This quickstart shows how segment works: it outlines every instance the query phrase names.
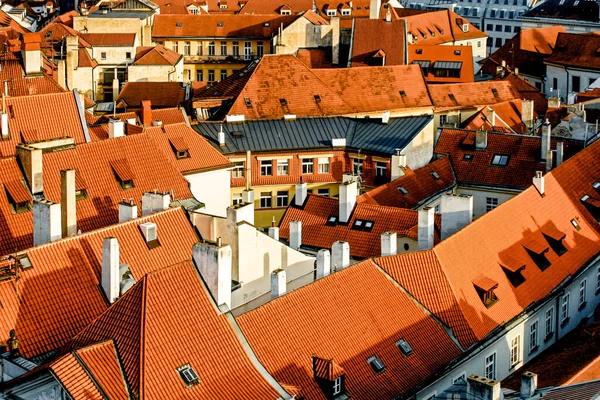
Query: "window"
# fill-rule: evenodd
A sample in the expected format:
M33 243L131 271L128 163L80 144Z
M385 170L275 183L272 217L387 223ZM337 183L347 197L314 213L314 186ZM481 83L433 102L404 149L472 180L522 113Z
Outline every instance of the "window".
M545 316L545 330L546 338L549 338L553 333L553 317L554 311L553 307L546 311Z
M184 42L184 54L185 56L189 56L191 52L191 43L189 41L185 41L187 42Z
M510 25L506 25L504 28L504 32L510 32L508 33L512 32L511 26Z
M199 378L193 368L192 368L189 364L182 367L178 368L178 372L180 376L184 382L188 387L196 384L199 383Z
M585 279L580 282L579 289L579 309L582 309L586 304L586 298L587 280Z
M536 320L530 325L529 342L529 353L533 352L537 349L538 345L538 321Z
M376 356L372 356L367 359L367 361L373 370L376 374L379 374L385 371L385 367L381 360Z
M199 56L203 55L203 44L202 42L198 42L196 46L197 46L197 55Z
M203 81L203 70L197 70L196 73L196 80L200 82Z
M289 196L287 191L278 191L277 194L277 207L287 207L288 205L288 196Z
M343 9L342 12L342 16L347 16L351 15L351 10L349 9Z
M520 342L521 335L517 336L511 340L510 355L510 367L512 368L521 361L521 340Z
M509 156L508 155L496 154L493 157L491 164L491 165L496 166L507 166L509 160Z
M453 380L453 383L457 383L461 381L465 381L466 383L466 373L463 373L457 377Z
M447 120L447 115L440 115L439 120L439 124L442 125L446 124Z
M264 53L264 43L262 42L257 42L257 55L258 57L262 57Z
M260 208L271 208L272 206L272 193L270 192L261 192L260 197Z
M566 293L561 299L561 325L565 324L569 319L569 293Z
M325 196L329 197L330 193L330 192L329 188L319 188L317 192L318 195L321 196Z
M302 174L313 174L314 160L312 159L303 158L302 161Z
M209 42L208 47L208 55L210 56L214 56L215 54L215 42Z
M260 164L260 168L261 176L271 176L272 174L272 160L261 160Z
M342 377L340 376L335 379L333 385L333 395L335 395L340 394L342 387Z
M493 9L491 10L490 11L490 18L494 18L496 13L496 11L497 10Z
M553 78L553 85L551 89L552 90L556 91L558 89L557 87L558 83L557 82L557 78L555 78L557 77Z
M277 175L281 175L281 176L285 175L289 175L289 160L285 159L286 160L277 160Z
M413 352L413 350L411 346L403 339L401 339L395 343L398 348L405 357L406 357L410 356Z
M210 82L214 82L215 80L215 71L213 70L208 70L208 81Z
M572 78L572 90L570 91L576 92L580 92L580 77L578 76L573 75Z
M232 52L233 56L239 56L239 42L235 41L233 42L232 43Z
M501 32L502 30L502 25L496 25L495 27L495 31L497 32Z
M325 157L326 158L318 158L318 173L321 174L326 174L330 173L330 165L329 158Z
M326 225L331 226L335 226L337 223L337 216L329 216L328 221L327 219Z
M178 43L176 40L174 43L173 41L172 49L173 51L178 53Z
M327 16L330 16L335 17L336 15L336 10L334 9L328 9L327 12Z
M242 203L242 195L240 194L233 194L232 199L232 205L234 205L234 206Z
M508 14L509 19L514 19L514 11L509 11L509 16Z
M353 172L356 176L357 175L362 173L363 164L363 160L356 158L354 158L353 161Z
M244 60L249 60L251 59L252 51L252 42L247 41L245 42L244 43Z
M376 177L385 177L386 175L387 163L383 162L376 162Z
M498 198L486 197L486 212L488 212L492 210L498 206Z
M486 31L493 31L493 24L487 24L486 27Z
M493 353L485 358L485 377L488 379L495 379L496 375L495 371L496 353Z
M501 47L502 45L502 38L495 38L495 47Z
M225 56L227 55L227 43L223 41L221 41L220 44L220 55Z
M353 224L352 229L365 231L370 232L372 229L374 225L374 221L371 221L356 219Z
M239 161L237 162L233 162L234 166L231 172L232 176L232 178L243 178L244 176L244 166L245 162L243 161Z
M126 58L127 60L131 60L132 58L132 53L130 52L126 52Z
M106 60L107 56L106 52L101 52L101 60Z
M221 70L220 73L220 80L223 80L227 78L227 70Z

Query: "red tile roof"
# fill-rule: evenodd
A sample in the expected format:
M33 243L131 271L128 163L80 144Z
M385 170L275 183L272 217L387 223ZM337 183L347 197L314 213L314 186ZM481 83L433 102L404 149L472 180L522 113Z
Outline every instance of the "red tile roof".
M487 35L472 25L467 19L462 17L450 10L445 10L428 12L404 17L407 23L408 30L407 34L413 37L413 43L418 44L429 44L434 45L438 44L451 43L472 39L488 37ZM464 24L468 24L468 29L465 33L462 28Z
M428 67L422 67L427 83L459 83L474 82L474 72L472 50L471 46L456 46L450 45L444 46L415 44L417 45L408 45L408 63L410 64L427 62ZM440 77L436 76L434 68L443 67L443 63L461 63L459 77Z
M527 81L521 76L509 72L503 77L497 76L493 79L498 80L504 80L509 82L520 94L520 98L528 100L534 101L534 111L539 115L545 115L548 108L548 101L544 93L543 93L533 85Z
M405 64L405 60L404 47L406 34L404 28L404 21L400 20L388 23L382 19L354 19L354 30L352 44L352 53L350 56L351 65L354 67L360 66L377 65L373 59L373 57L379 50L383 50L386 54L385 65L401 65Z
M291 10L292 14L297 14L307 10L312 10L313 6L313 0L249 0L239 13L241 14L279 14L281 8L285 7L290 10Z
M432 102L436 108L440 109L469 107L489 105L521 98L519 93L509 82L503 81L486 81L484 82L478 82L455 84L441 84L431 85L428 87Z
M329 49L298 49L297 54L297 58L310 69L319 68L328 68L332 67L332 63L331 56Z
M50 369L55 377L59 381L71 398L77 399L103 400L102 394L92 379L79 361L75 354L69 353L50 364Z
M317 69L311 71L330 87L335 90L342 99L360 112L384 111L420 107L431 107L431 103L427 89L420 67L413 65L405 66L400 65L387 67L365 67L330 69Z
M312 355L334 360L346 373L346 388L353 398L362 399L391 398L404 394L431 376L449 361L461 353L440 325L419 307L379 269L370 261L364 261L289 293L238 317L238 323L259 360L278 381L300 387L303 398L326 399L313 378ZM367 362L368 357L377 355L385 367L384 373L376 374ZM395 343L402 338L414 349L412 355L404 357ZM389 309L402 310L402 313L389 313Z
M423 167L416 170L405 168L405 175L387 184L380 186L357 197L357 203L367 203L376 205L407 208L415 208L420 206L433 197L449 190L457 184L449 157L443 157ZM400 186L408 192L406 195L399 191ZM434 177L433 173L437 174L438 178Z
M132 65L169 65L173 66L177 64L179 60L183 58L183 56L172 50L165 48L161 43L155 46L139 47L136 48L136 53L135 60Z
M0 213L3 215L0 218L0 253L3 255L31 246L33 241L32 213L28 212L15 214L9 203L7 196L6 189L13 195L17 196L19 200L31 200L31 195L28 189L22 190L18 185L25 187L25 181L23 177L19 166L15 158L0 159L0 175L3 185L0 191Z
M183 103L185 99L185 88L181 82L126 82L119 95L116 99L117 107L121 107L118 103L125 103L123 107L130 108L137 108L141 107L141 102L145 100L150 100L153 107L176 107Z
M81 34L82 38L93 46L114 47L129 46L133 46L135 42L136 33L87 33L85 34Z
M101 277L102 244L105 237L116 237L120 246L120 262L128 265L135 279L139 281L145 274L170 264L190 259L192 246L198 239L183 209L175 208L103 229L79 235L33 248L25 252L33 267L19 273L18 293L13 279L0 282L0 291L3 307L0 311L0 332L7 336L10 329L16 329L21 354L28 358L55 350L66 344L76 334L87 326L108 307L100 285ZM137 225L145 222L156 223L160 245L150 251Z
M118 349L134 397L145 398L195 398L199 399L230 398L245 398L278 399L279 394L255 368L242 347L227 319L226 314L218 312L194 266L189 261L158 270L145 276L123 296L72 340L72 346L83 346L103 340L113 339ZM200 379L200 384L187 387L177 372L177 368L190 364ZM188 251L191 257L191 246Z
M85 365L87 370L110 399L128 399L127 386L121 364L113 341L111 340L83 348L76 351L79 358Z
M600 69L600 58L596 55L600 46L600 36L596 35L577 34L565 33L558 33L555 46L551 55L544 62L563 66L578 67L588 70L592 69Z
M303 208L299 208L292 205L287 209L280 224L280 238L289 239L289 223L295 220L302 221L302 245L311 247L331 249L333 242L340 240L348 242L350 246L350 255L354 258L362 259L381 255L381 234L390 231L395 232L400 236L406 236L413 239L417 239L415 227L418 223L418 211L392 207L387 207L362 203L357 204L347 225L337 224L333 226L326 225L329 216L339 216L339 199L309 194ZM352 229L356 219L375 222L370 232ZM436 217L436 226L441 221Z
M62 93L66 91L48 76L44 76L42 77L31 78L13 79L8 82L8 95L14 97L36 95L45 94Z
M461 127L466 129L473 130L481 129L490 130L497 132L524 134L530 134L522 119L522 114L523 100L517 99L484 107L479 111L464 121ZM489 110L493 110L495 114L494 126L488 118L488 114ZM534 119L537 119L537 115L534 114Z

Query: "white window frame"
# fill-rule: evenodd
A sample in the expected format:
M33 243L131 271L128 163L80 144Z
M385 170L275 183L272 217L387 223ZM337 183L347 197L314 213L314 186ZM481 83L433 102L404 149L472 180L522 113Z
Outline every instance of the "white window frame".
M280 176L285 176L289 175L289 162L288 158L283 160L277 160L277 175Z
M485 357L484 362L484 376L488 379L494 379L495 381L496 375L496 352L494 352ZM488 367L491 367L491 374L488 374Z
M272 192L260 192L260 208L272 208ZM263 201L263 200L265 200L264 204ZM268 194L268 196L266 195L264 194ZM267 204L268 202L268 206Z
M356 176L357 175L360 173L362 173L364 163L362 159L358 158L353 158L353 172Z
M335 17L337 15L337 11L335 10L328 9L327 12L327 16L331 17Z
M271 176L273 175L272 166L272 160L261 160L260 163L260 176Z
M318 173L321 174L329 174L330 172L330 161L328 157L323 158L321 157L319 158L318 159Z
M250 60L252 55L252 42L248 41L245 41L244 44L244 60Z
M227 54L227 42L225 41L220 41L220 55L222 56L226 56Z
M342 376L335 378L333 385L333 395L336 395L341 393L342 385Z
M240 193L236 193L232 195L232 205L234 205L241 204L243 200L242 201L242 196Z
M580 308L584 306L586 302L587 294L587 279L584 279L580 282L579 287L579 306Z
M445 124L446 124L447 120L447 115L443 114L445 115L440 115L439 118L439 125L441 126Z
M244 176L245 162L243 161L236 161L238 162L234 162L234 166L231 171L231 174L232 178L243 178Z
M184 44L184 55L186 56L190 56L191 52L191 42L189 41L185 41Z
M212 41L208 43L208 56L215 56L216 51L215 48L216 46L214 41Z
M520 363L522 359L521 342L521 335L518 335L511 339L510 352L510 368L514 368L516 365Z
M302 172L303 175L310 175L314 173L314 159L312 158L301 158L301 162Z
M341 15L344 16L350 16L351 14L351 10L349 9L342 9Z
M554 307L551 307L550 309L546 311L545 316L545 329L546 337L547 337L554 333Z
M286 207L289 205L289 195L288 191L277 191L276 194L276 206L281 208ZM281 204L280 206L280 198L282 201L285 197L285 205ZM285 195L283 194L284 192L285 194ZM283 201L281 202L282 203L283 203Z
M529 349L530 353L535 350L538 346L538 336L539 328L538 330L539 324L539 320L534 320L530 326L529 333Z
M561 297L561 302L560 300L561 308L561 324L568 320L569 316L569 303L570 293L567 293Z
M376 177L384 177L386 176L387 168L387 163L383 162L377 162L375 163L376 171Z

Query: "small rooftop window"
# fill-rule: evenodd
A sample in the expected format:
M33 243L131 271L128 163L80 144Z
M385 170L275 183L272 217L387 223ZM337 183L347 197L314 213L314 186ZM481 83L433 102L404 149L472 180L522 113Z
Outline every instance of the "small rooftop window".
M408 195L408 192L404 187L400 186L398 188L398 192L399 190L402 194L407 195Z
M399 92L401 97L406 97L406 92L404 90L400 90L400 92Z
M396 342L396 345L405 357L406 357L410 356L413 352L412 348L404 339L400 339L400 340Z
M313 98L314 96L314 100L316 103L320 103L321 102L321 98L320 95L314 95Z
M498 166L506 166L508 165L509 157L508 155L499 154L495 154L493 157L491 164L491 165Z
M176 25L178 27L182 27L183 25L183 23L181 22L177 22Z
M369 232L371 231L374 225L374 221L370 221L366 220L356 219L353 224L352 229L364 231Z
M280 98L279 100L281 105L283 106L287 106L287 100L284 98Z
M218 22L217 25L219 27L223 27L224 26L223 22Z
M524 261L522 261L509 255L503 255L502 259L499 263L513 287L517 287L525 281L525 279L522 273L526 266Z
M492 88L491 90L493 95L496 96L498 95L498 92L496 88Z
M246 107L251 108L252 108L252 102L250 98L249 97L245 97L244 100Z
M327 220L326 225L331 226L333 226L337 224L337 216L329 216L329 218Z
M448 97L451 99L449 100L456 101L456 99L454 95L455 94L450 93L449 95L448 93Z
M543 271L551 265L550 261L546 258L545 253L547 253L549 249L548 245L540 242L532 238L528 238L523 244L523 248L524 247L528 254L537 266Z
M464 154L463 156L463 160L469 162L471 162L473 159L473 154Z
M461 55L461 50L455 50L454 53L454 55L458 55L457 56Z
M595 219L596 221L600 221L600 200L597 199L585 194L580 200L582 203Z
M265 27L269 27L270 25L270 23L269 22L265 22L264 25Z
M572 218L571 223L576 230L577 231L581 230L581 228L577 220Z
M198 376L192 367L188 364L178 368L177 370L180 376L186 385L188 387L192 386L196 384L200 383L199 377Z
M485 276L481 276L474 280L473 284L482 301L486 308L490 307L498 301L498 298L494 292L494 290L498 287L498 283L491 279Z
M375 355L368 358L367 361L373 370L376 374L379 374L385 371L385 367L381 360L376 356Z
M432 171L431 174L435 180L439 180L440 178L439 174L435 171Z
M549 226L541 230L544 237L551 247L556 254L560 256L567 252L567 249L563 243L563 241L566 236L566 234L560 231L553 226Z
M416 49L416 54L422 54L423 52L423 50L421 49Z

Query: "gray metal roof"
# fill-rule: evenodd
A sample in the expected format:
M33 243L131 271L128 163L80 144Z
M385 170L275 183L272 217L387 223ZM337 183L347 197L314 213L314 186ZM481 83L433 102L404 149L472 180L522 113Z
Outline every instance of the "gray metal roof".
M436 61L434 64L434 68L445 69L461 69L462 65L462 62L442 61Z
M301 118L293 120L266 120L246 121L242 123L222 123L206 122L198 124L192 127L205 137L225 154L252 151L268 151L326 149L332 149L332 139L346 138L346 148L352 150L359 150L370 153L389 155L394 154L396 149L404 149L425 127L432 120L432 116L392 118L388 124L383 124L380 119L357 119L340 117L318 118ZM221 125L225 134L225 146L219 148L218 135Z

